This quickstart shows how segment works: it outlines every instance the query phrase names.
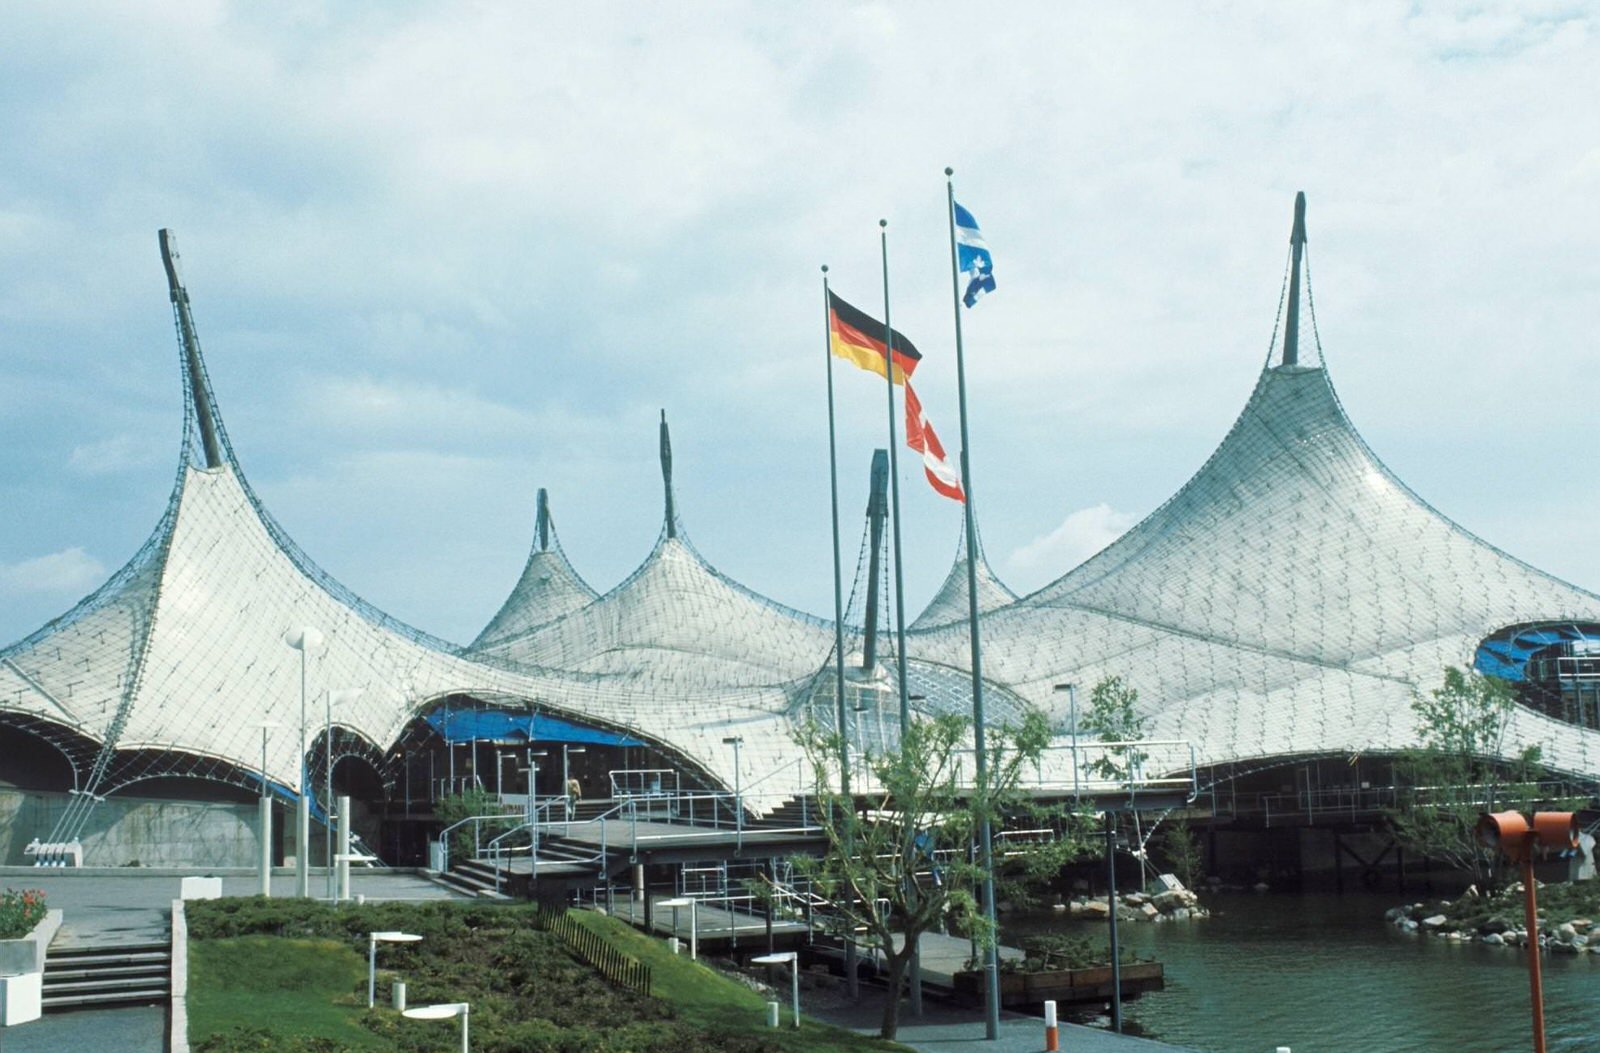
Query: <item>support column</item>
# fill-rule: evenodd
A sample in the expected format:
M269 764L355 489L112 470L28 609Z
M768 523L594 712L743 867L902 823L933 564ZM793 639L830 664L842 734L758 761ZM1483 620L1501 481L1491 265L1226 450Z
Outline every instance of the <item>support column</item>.
M270 886L273 856L273 828L272 818L273 802L271 797L264 796L259 799L259 817L260 839L259 868L260 883L259 894L269 898L272 892Z
M310 872L309 867L310 827L310 802L307 794L301 793L298 798L296 809L296 896L309 899Z
M336 890L337 900L342 902L351 899L350 888L350 863L348 859L351 849L350 797L341 796L337 798L338 809L337 842L338 855L344 857L335 864L337 877Z

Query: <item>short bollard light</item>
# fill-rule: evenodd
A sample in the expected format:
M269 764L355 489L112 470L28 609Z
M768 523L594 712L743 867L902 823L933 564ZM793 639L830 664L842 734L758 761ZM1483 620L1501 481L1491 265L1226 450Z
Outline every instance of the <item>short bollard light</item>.
M1578 825L1574 814L1569 812L1535 812L1531 821L1517 811L1481 815L1475 829L1480 843L1521 867L1524 890L1525 923L1529 941L1528 955L1534 1053L1546 1053L1536 892L1533 862L1539 851L1571 852L1578 845Z
M767 1026L771 1029L777 1029L780 1025L780 1003L775 1001L770 1001L766 1003L767 1011Z
M697 960L697 900L686 897L659 901L656 906L671 908L673 912L673 932L676 936L678 924L678 908L688 907L690 911L690 954L692 960Z
M800 1026L800 1010L798 968L798 954L793 951L787 951L751 958L752 964L768 965L787 964L791 965L791 990L793 1025L797 1030Z
M459 1017L461 1021L461 1053L469 1053L469 1016L470 1008L468 1003L446 1003L417 1007L404 1010L403 1014L406 1018L439 1020Z
M1047 1000L1043 1003L1044 1011L1045 1035L1045 1053L1056 1053L1059 1049L1059 1035L1057 1015L1057 1002L1053 1000Z
M367 1008L373 1008L375 1003L376 952L378 942L407 943L420 941L423 937L419 935L396 931L369 931L369 978Z
M406 1008L406 996L407 990L405 981L395 980L392 985L391 992L393 1008L403 1013Z

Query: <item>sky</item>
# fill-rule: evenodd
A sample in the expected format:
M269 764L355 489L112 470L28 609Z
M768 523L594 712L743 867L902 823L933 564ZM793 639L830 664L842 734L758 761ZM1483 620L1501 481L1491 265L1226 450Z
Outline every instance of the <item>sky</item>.
M531 542L536 488L548 487L560 541L580 574L604 592L645 559L662 526L656 419L671 422L678 514L691 543L721 571L785 605L832 613L822 263L839 294L877 316L884 305L877 222L886 218L893 323L922 349L917 393L948 448L959 446L944 168L993 249L998 291L963 313L975 505L991 565L1020 594L1048 584L1155 508L1200 467L1240 411L1268 354L1284 272L1294 192L1305 190L1317 331L1340 399L1377 454L1435 508L1504 550L1586 588L1600 589L1600 493L1586 468L1600 394L1589 316L1600 277L1600 9L1583 4L672 3L57 3L9 4L0 44L0 645L62 613L133 555L157 524L171 492L183 421L178 352L155 233L174 229L217 402L244 472L273 515L321 567L381 609L448 640L469 642L515 583ZM859 546L871 450L888 442L882 382L842 365L836 373L842 518L847 561ZM955 555L961 513L903 456L901 474L908 616L930 599Z

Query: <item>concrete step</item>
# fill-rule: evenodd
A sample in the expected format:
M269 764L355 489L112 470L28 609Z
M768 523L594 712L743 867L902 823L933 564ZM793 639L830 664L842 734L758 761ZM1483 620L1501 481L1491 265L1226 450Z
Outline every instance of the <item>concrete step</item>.
M160 1002L167 998L170 990L170 949L167 944L136 943L124 945L93 944L52 948L47 954L42 981L41 1004L44 1009L53 1011Z

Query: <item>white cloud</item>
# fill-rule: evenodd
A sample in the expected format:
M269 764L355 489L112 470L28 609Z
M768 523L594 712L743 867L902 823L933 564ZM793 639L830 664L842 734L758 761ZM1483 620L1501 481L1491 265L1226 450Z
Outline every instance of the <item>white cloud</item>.
M182 403L154 230L175 227L216 393L240 457L256 481L338 479L360 457L496 458L499 470L394 470L374 500L391 509L485 508L550 484L582 570L603 579L640 555L630 527L652 533L660 499L653 466L655 409L674 421L682 505L716 560L787 603L830 611L829 577L795 554L828 547L804 509L827 499L816 267L828 262L836 291L870 308L880 297L877 218L888 217L896 324L924 350L922 397L952 448L955 417L942 168L948 163L995 251L999 292L964 317L972 439L986 537L1020 539L1044 533L1043 491L1110 508L1155 508L1205 458L1245 399L1273 328L1294 190L1308 191L1318 319L1336 384L1358 425L1408 483L1469 526L1507 522L1495 539L1536 565L1574 559L1481 481L1515 477L1519 493L1563 488L1561 449L1600 394L1600 374L1586 368L1600 216L1600 114L1592 12L1563 2L1381 7L1324 2L1242 5L1184 14L1125 5L1018 4L1009 17L973 27L942 4L847 3L827 19L800 5L353 5L127 4L68 0L17 10L0 36L0 140L14 159L0 176L0 300L8 378L0 387L0 488L25 477L40 493L24 517L0 506L0 545L46 552L70 537L92 551L131 552L134 507L157 508ZM460 568L492 542L510 553L467 587L489 611L529 530L521 505L471 533L418 532L359 584L380 597L417 595L415 561L451 544ZM871 447L881 444L881 390L839 378L840 471L859 491ZM295 517L313 557L365 575L376 508L343 501L338 522ZM1107 538L1088 516L1082 540L1042 538L1017 550L1012 576L1056 576ZM937 586L954 530L933 514L904 538ZM1540 387L1540 414L1495 413L1533 362L1563 383ZM16 608L0 612L0 639L34 625ZM406 613L439 629L423 596Z
M132 435L122 434L100 441L74 446L68 461L69 468L84 475L103 475L149 464L158 457L157 452L146 442Z
M1028 590L1062 575L1108 545L1136 522L1135 515L1117 511L1105 503L1073 511L1054 530L1019 547L1006 560L1007 569L1015 574L1019 585Z
M0 563L0 593L54 593L59 594L82 593L100 584L106 578L106 570L102 564L80 547L72 547L58 552L11 564Z

